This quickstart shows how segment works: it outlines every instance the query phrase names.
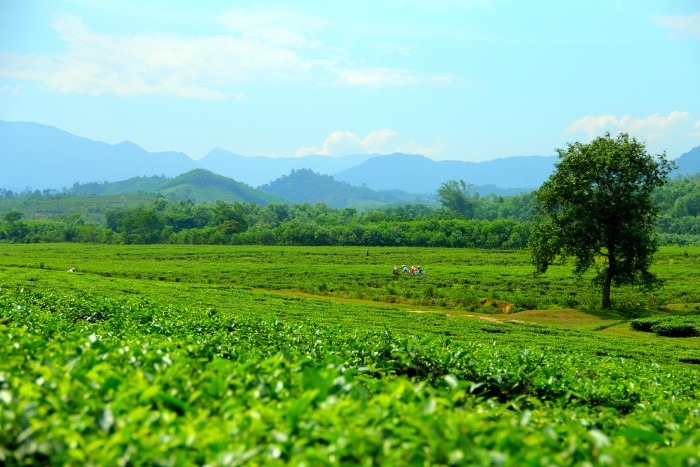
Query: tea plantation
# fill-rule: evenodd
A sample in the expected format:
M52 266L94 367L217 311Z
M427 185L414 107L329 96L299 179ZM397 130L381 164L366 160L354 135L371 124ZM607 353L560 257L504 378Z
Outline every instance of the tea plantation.
M247 247L44 245L0 245L0 462L6 465L343 465L544 465L627 464L696 465L700 460L700 337L668 337L669 322L681 322L690 330L698 326L700 249L661 249L653 271L667 282L653 292L626 288L615 291L616 312L602 313L595 309L599 292L584 278L574 278L563 266L542 277L531 276L527 252L488 252L471 250ZM402 263L421 264L429 273L423 277L392 275L391 268Z

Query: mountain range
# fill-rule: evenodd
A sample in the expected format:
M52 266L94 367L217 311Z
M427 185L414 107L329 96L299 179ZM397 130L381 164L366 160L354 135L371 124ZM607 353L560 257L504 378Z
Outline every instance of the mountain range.
M553 171L557 158L553 156L528 156L503 158L484 162L436 161L424 156L398 153L386 155L374 154L359 154L337 157L315 155L281 158L243 156L221 149L215 149L201 159L195 160L180 152L163 152L151 153L131 142L124 142L113 145L77 136L53 127L36 123L0 121L0 188L22 191L28 189L62 189L78 183L117 181L140 176L176 177L196 169L204 169L249 186L267 185L270 190L280 189L281 182L275 185L275 181L305 168L320 175L332 176L335 181L373 190L404 192L398 198L407 194L432 194L447 180L463 179L474 186L473 191L482 194L508 195L531 190L538 187ZM678 174L690 174L700 171L700 146L677 158Z

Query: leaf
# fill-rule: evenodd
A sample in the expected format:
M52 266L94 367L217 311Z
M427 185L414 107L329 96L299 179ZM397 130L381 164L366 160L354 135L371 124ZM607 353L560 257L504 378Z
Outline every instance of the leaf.
M164 404L168 408L172 410L182 416L187 410L187 406L183 401L176 397L166 393L161 392L158 397Z
M453 389L457 387L459 382L457 378L453 375L449 374L444 376L444 379L447 384Z
M639 428L630 427L623 430L618 431L616 434L620 436L623 436L631 440L642 441L648 443L665 444L665 440L660 434L655 431Z
M435 399L434 398L430 398L424 405L421 412L426 415L430 415L434 413L437 407L437 403Z
M300 397L293 402L287 412L286 417L288 424L292 427L296 426L299 417L310 405L319 393L319 389L313 389L303 393Z

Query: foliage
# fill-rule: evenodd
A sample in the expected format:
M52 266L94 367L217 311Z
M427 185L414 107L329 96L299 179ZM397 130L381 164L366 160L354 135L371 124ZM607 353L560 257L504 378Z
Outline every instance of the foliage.
M660 336L675 337L693 337L700 336L700 313L685 315L657 316L632 320L629 325L637 331L650 332Z
M460 216L467 219L473 217L476 203L470 193L470 189L473 185L467 183L463 180L450 180L443 183L438 189L439 200L442 205L448 209L452 210Z
M258 259L235 269L237 276L258 276L262 289L289 288L294 277L246 272L248 264L263 263L272 270L307 257L342 276L359 262L352 249L265 249L197 247L99 247L105 254L101 262L83 246L7 245L15 266L5 263L0 275L0 454L3 464L272 464L340 465L345 464L500 464L505 465L628 464L692 465L700 460L698 449L700 374L692 359L698 344L655 340L653 345L641 345L638 338L512 323L492 324L481 320L448 317L443 314L413 314L391 307L286 296L225 283L216 272L232 258L216 259L227 254ZM17 267L23 252L42 252L44 268ZM87 263L86 270L68 274L59 266L69 258ZM449 253L431 252L433 264L456 262ZM172 275L186 273L191 268L197 269L177 283ZM504 270L504 255L490 258ZM302 276L319 281L318 270ZM485 263L478 252L472 264ZM158 270L168 281L150 275ZM66 256L51 256L67 247Z
M408 204L369 209L365 206L334 208L325 204L292 204L273 202L263 205L251 202L217 200L209 203L198 203L191 199L179 199L172 192L164 196L153 193L114 194L129 190L148 190L152 184L164 185L169 180L157 177L141 177L122 182L78 185L65 192L50 190L16 193L0 189L0 217L15 211L23 216L11 224L6 220L0 220L0 242L58 242L233 244L298 245L427 246L495 248L524 248L529 242L531 224L540 220L535 192L514 196L473 196L467 199L473 208L470 220L452 210L425 204ZM659 245L700 245L700 218L689 208L700 193L700 176L675 179L654 191L653 199L661 214L656 227ZM172 188L194 186L197 173L191 173ZM210 195L215 199L218 188L214 187L216 180L211 180ZM103 195L72 195L104 191ZM296 171L303 177L306 171Z
M653 279L649 271L652 256L656 249L653 234L657 210L650 199L654 189L664 185L673 166L662 155L658 160L647 153L643 144L623 133L614 139L608 134L587 144L577 143L569 144L566 150L558 149L559 160L555 171L536 193L542 210L548 216L533 232L532 243L533 261L538 272L545 272L557 255L575 257L575 272L580 275L594 265L598 256L603 257L605 262L597 278L602 284L602 308L610 308L610 288L612 283L651 283Z
M360 187L353 186L346 182L336 181L332 176L319 174L309 169L292 170L290 175L281 177L267 184L260 186L259 189L297 203L304 203L315 204L322 203L331 207L340 208L352 206L356 208L367 208L418 202L423 199L427 202L431 201L429 197L392 190L385 190L375 191L364 186Z

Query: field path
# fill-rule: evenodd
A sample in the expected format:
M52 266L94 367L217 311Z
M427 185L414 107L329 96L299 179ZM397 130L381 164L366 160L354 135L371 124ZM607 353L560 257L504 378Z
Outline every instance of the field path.
M546 325L565 329L599 331L621 335L637 335L637 333L628 329L627 320L620 316L613 316L607 315L599 316L572 309L527 310L515 313L493 314L480 314L442 307L423 307L418 309L413 305L391 303L314 294L293 290L280 290L256 289L262 292L280 295L331 301L345 303L354 303L385 308L387 307L404 310L408 313L423 314L441 314L450 318L461 318L476 319L500 324L509 323Z

